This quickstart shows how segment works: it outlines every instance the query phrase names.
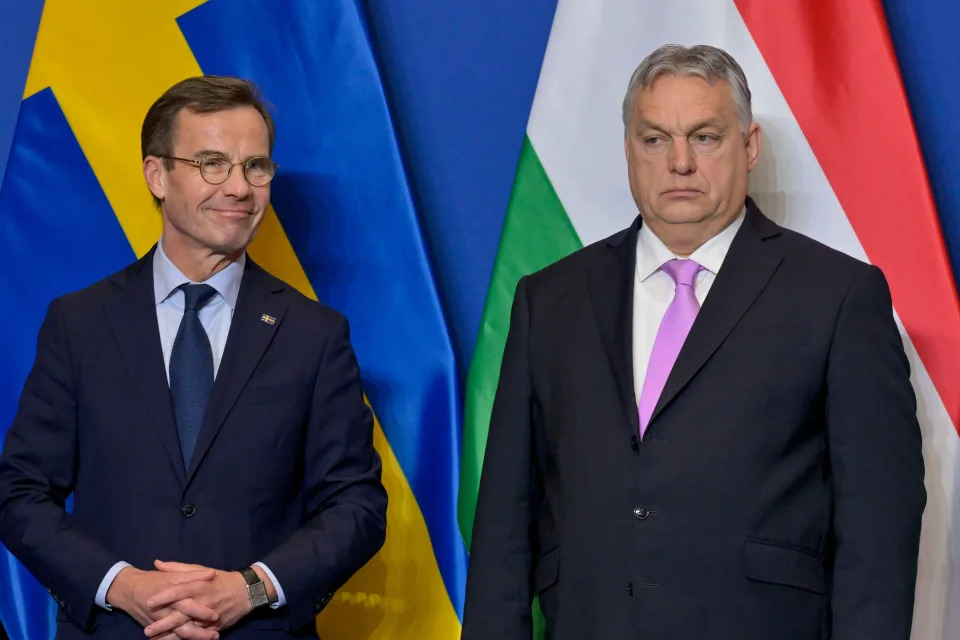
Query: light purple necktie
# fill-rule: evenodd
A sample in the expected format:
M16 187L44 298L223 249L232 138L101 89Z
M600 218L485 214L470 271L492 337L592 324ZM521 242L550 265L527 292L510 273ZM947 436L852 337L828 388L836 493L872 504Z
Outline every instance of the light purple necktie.
M640 437L642 438L670 373L686 338L693 324L700 307L695 295L694 285L696 276L704 267L690 259L673 259L661 265L661 270L668 274L676 283L675 294L663 317L654 342L639 400L639 413Z

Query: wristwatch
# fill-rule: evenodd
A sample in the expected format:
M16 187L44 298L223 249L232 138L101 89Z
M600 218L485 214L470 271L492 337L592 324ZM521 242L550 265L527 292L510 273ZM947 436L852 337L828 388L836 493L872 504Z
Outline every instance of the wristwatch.
M250 567L245 567L238 570L246 581L246 585L248 596L254 609L270 604L265 584L256 572Z

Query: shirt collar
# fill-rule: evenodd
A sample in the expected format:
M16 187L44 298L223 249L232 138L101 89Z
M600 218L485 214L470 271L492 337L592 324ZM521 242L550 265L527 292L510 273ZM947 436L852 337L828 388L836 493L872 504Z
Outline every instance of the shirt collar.
M639 231L637 245L637 275L640 281L644 281L659 269L667 261L678 258L652 231L647 224L642 224ZM688 258L696 261L706 269L716 275L719 271L733 241L745 218L745 207L733 222L694 251Z
M169 297L180 285L191 282L191 280L180 271L166 255L163 249L161 237L153 257L153 271L155 304L158 305ZM245 264L246 256L244 251L239 258L206 280L204 284L210 285L225 299L232 311L235 307Z

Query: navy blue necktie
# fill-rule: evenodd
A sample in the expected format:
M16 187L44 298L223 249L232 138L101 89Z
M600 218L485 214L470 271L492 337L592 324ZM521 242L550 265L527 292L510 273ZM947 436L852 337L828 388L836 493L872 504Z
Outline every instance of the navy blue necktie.
M184 284L179 287L185 294L185 309L172 349L169 366L170 388L174 413L185 471L189 469L192 456L204 418L214 380L213 358L209 340L198 316L198 310L204 306L217 291L212 287L204 284Z

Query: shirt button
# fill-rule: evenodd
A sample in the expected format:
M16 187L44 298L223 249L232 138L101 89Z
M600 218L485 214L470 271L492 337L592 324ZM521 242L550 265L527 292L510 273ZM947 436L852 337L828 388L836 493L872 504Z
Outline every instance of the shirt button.
M635 508L633 512L635 517L639 520L643 520L647 519L650 513L647 507L643 505L640 505Z
M189 518L194 516L196 512L196 506L191 503L187 503L182 506L181 509L182 514L186 517Z

